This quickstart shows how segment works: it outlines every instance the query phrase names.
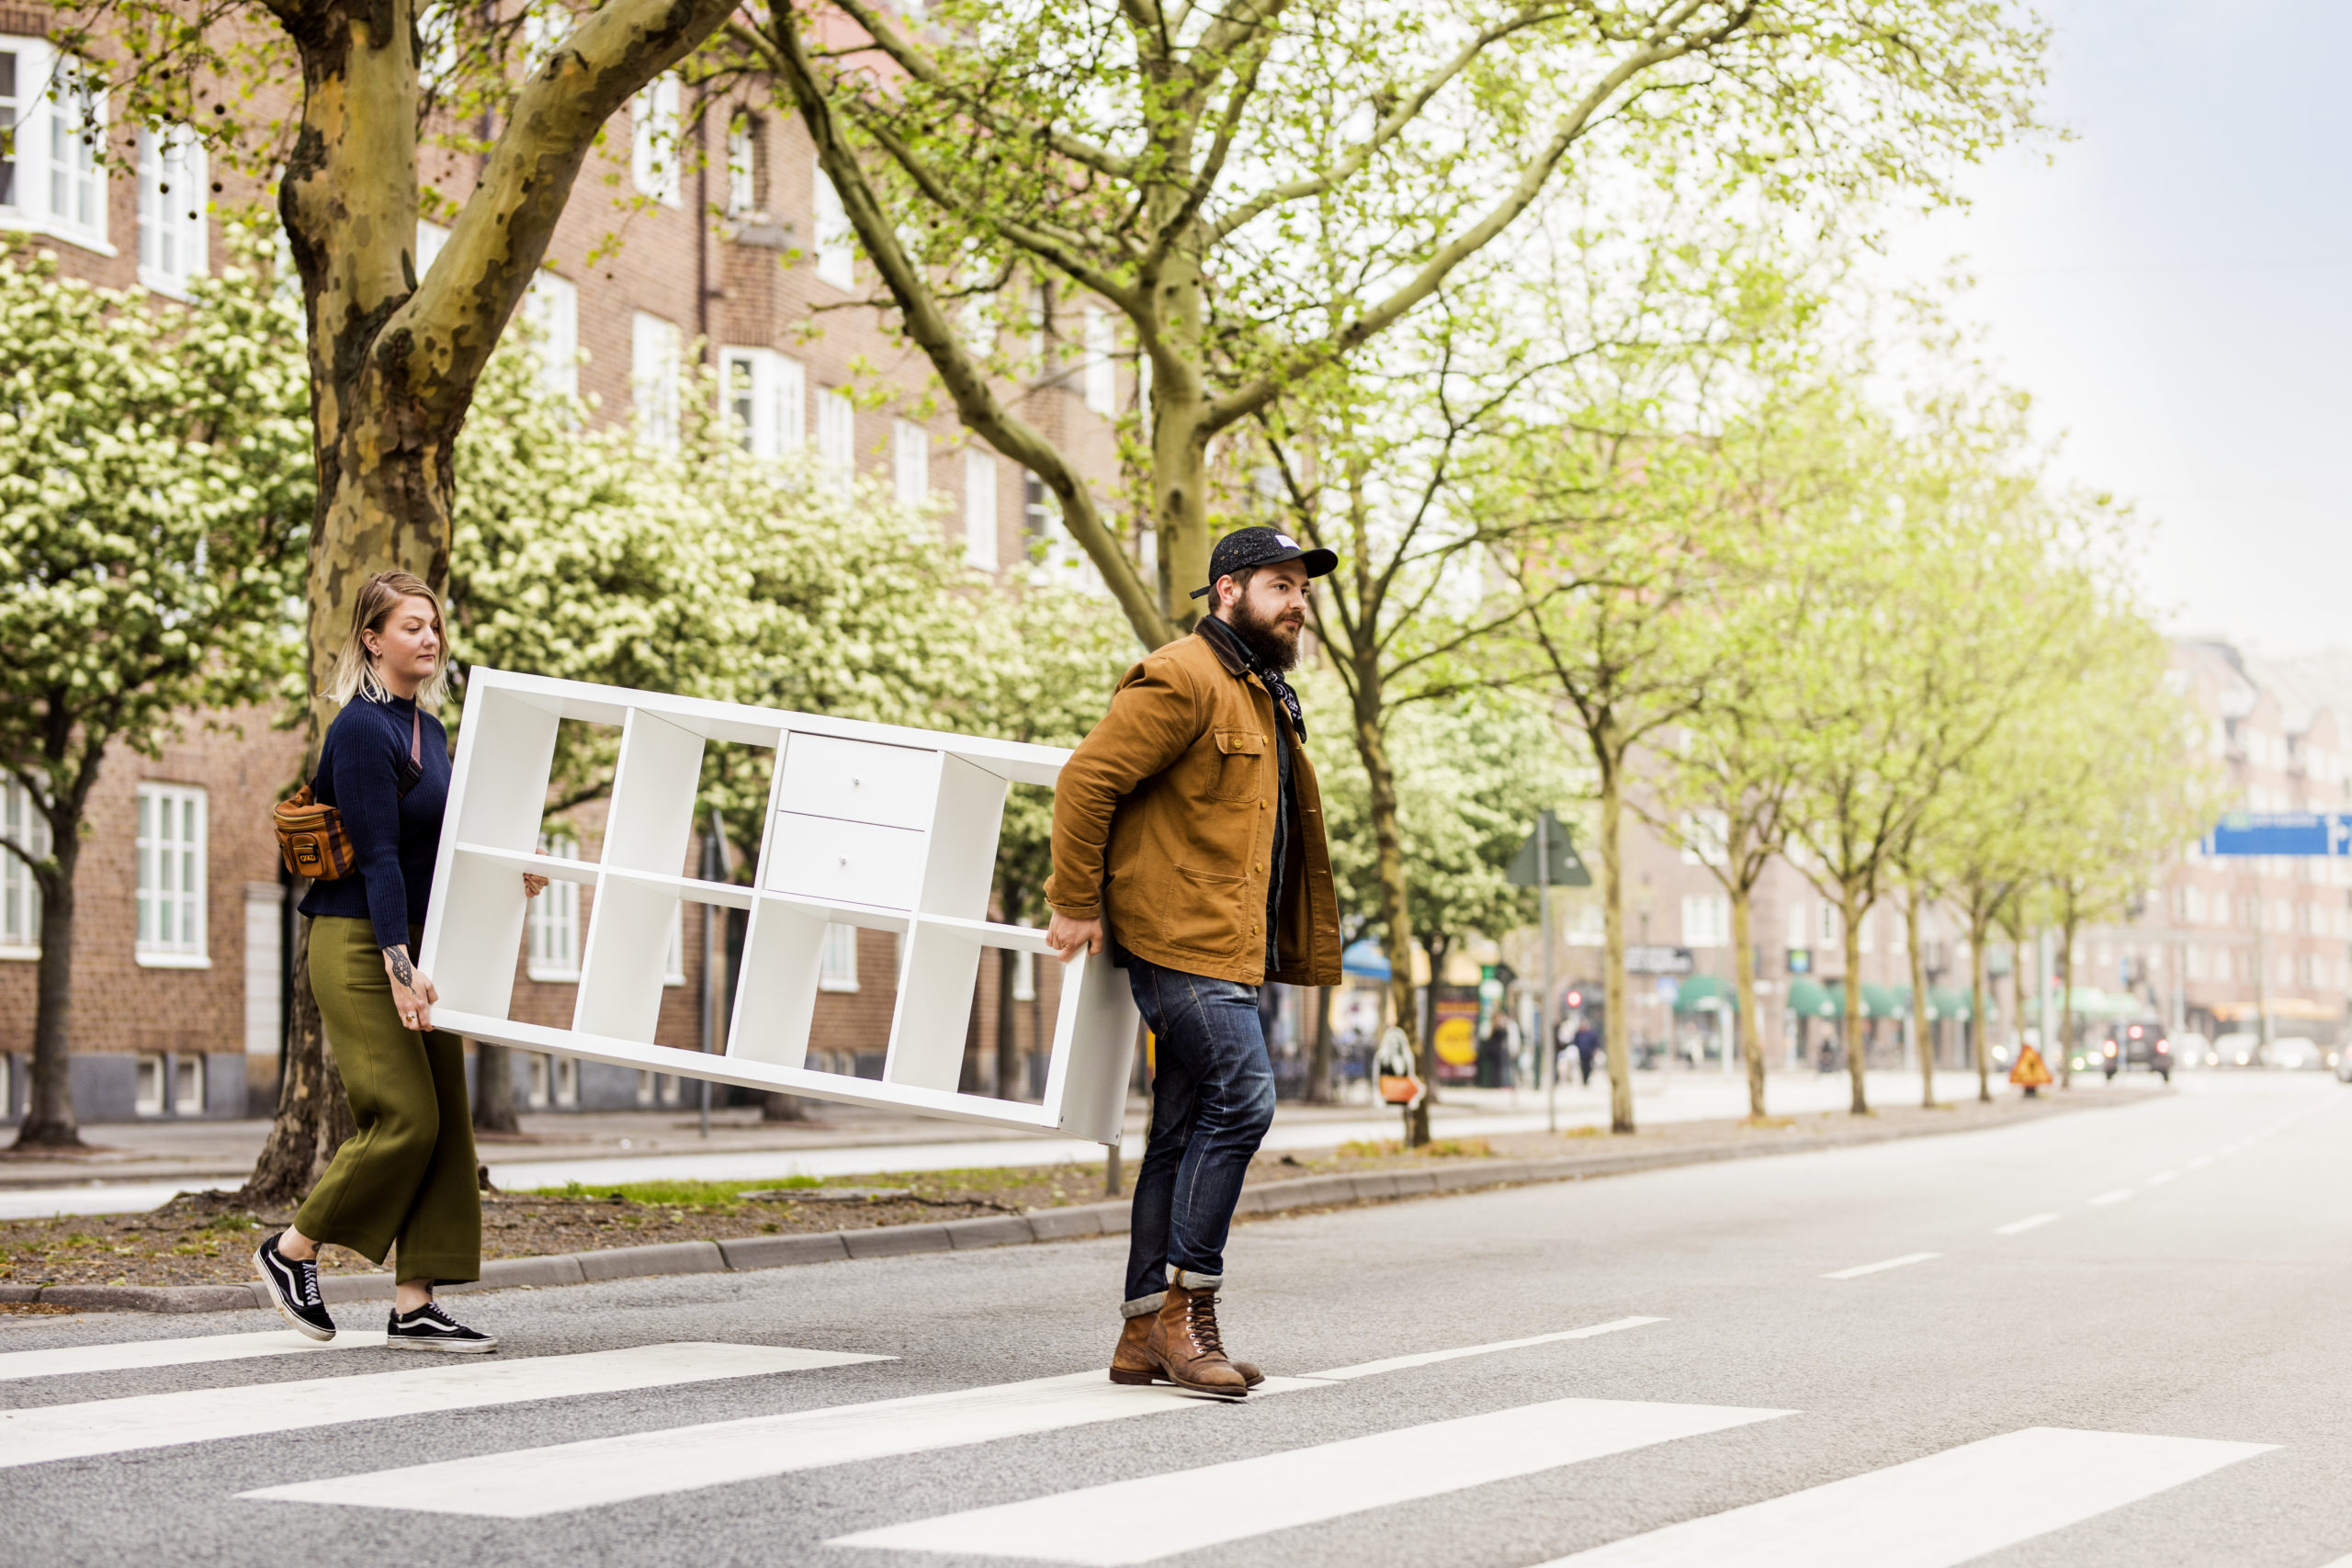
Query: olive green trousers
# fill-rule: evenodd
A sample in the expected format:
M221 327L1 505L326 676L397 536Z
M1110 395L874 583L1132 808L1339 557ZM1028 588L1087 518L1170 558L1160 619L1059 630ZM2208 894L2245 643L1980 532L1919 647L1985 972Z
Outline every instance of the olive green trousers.
M397 1280L466 1282L480 1278L481 1203L461 1038L443 1030L422 1034L401 1025L370 923L362 918L318 917L311 921L308 975L357 1127L301 1206L294 1226L312 1241L344 1246L380 1265L397 1243Z

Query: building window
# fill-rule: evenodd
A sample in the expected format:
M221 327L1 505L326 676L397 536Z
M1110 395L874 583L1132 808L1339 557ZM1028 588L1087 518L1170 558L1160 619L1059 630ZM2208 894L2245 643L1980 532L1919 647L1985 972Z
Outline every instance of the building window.
M1682 945L1693 948L1722 948L1729 945L1731 919L1728 897L1718 894L1684 895L1681 900L1681 925Z
M536 340L535 348L540 358L542 389L551 396L577 398L579 353L577 286L571 281L544 268L537 273L521 302L522 314Z
M526 975L534 981L573 982L579 978L579 884L553 879L542 892L527 903ZM580 857L577 840L569 833L541 834L537 843L538 852L560 860L575 861Z
M855 473L855 410L847 388L822 390L818 399L818 456L830 484L844 492L849 489Z
M929 494L929 433L923 425L915 421L899 417L893 425L893 479L895 498L905 507L920 507Z
M804 374L800 363L768 348L736 346L720 350L721 393L728 414L744 448L757 458L772 459L800 449L805 441Z
M0 209L14 209L20 205L17 181L17 149L16 143L17 130L27 118L24 95L33 87L34 73L27 68L26 51L20 48L0 50Z
M968 446L964 453L964 490L965 554L967 564L981 570L995 571L999 563L999 538L997 511L998 483L995 457L990 453Z
M820 279L845 291L854 287L854 233L836 187L820 166L813 171L813 234Z
M1102 585L1100 574L1071 536L1062 515L1058 500L1039 476L1024 471L1023 481L1023 539L1033 565L1032 581L1038 584L1061 583L1100 592Z
M0 219L9 226L53 234L108 255L105 172L97 154L104 130L104 98L90 89L73 61L61 58L40 38L12 37L0 40Z
M579 1063L577 1058L566 1055L552 1058L552 1097L554 1104L560 1107L576 1107L579 1102Z
M86 235L104 243L106 232L106 172L99 157L105 131L104 101L77 62L61 59L55 70L48 113L50 128L50 216L62 231Z
M161 1054L146 1054L139 1055L135 1065L134 1113L142 1116L161 1116L165 1110L165 1063Z
M680 329L673 322L642 310L634 315L632 346L632 391L640 440L662 448L675 447L679 434L679 386L681 367Z
M1087 408L1107 418L1114 413L1116 388L1114 323L1106 311L1091 306L1083 311L1084 355L1083 394Z
M1837 905L1826 899L1817 902L1818 924L1818 937L1817 945L1826 950L1842 953L1844 937L1843 923L1840 910Z
M663 966L663 985L668 986L684 986L686 981L684 958L684 949L683 914L684 902L673 904L672 917Z
M173 1110L176 1115L200 1116L205 1109L206 1060L200 1053L181 1053L175 1057Z
M173 295L184 295L190 279L202 275L207 268L208 226L207 160L204 149L184 127L163 131L144 127L139 135L139 277L146 288Z
M206 947L206 793L201 787L142 782L139 787L137 836L137 960L151 966L209 967Z
M33 958L39 956L41 908L40 887L29 866L15 853L0 848L0 958ZM29 792L15 780L0 781L0 836L35 859L45 858L51 851L47 820L37 808Z
M853 992L859 989L857 927L840 923L829 923L822 935L819 982L820 991Z
M631 168L633 187L639 193L673 208L680 206L680 84L675 74L666 74L650 83L631 100Z
M544 1055L534 1054L528 1059L528 1077L526 1096L527 1106L532 1109L545 1109L550 1101L551 1058Z
M448 227L422 219L417 225L413 254L413 269L420 283L429 272L452 236Z
M748 115L738 115L730 123L728 140L728 211L730 216L744 216L758 210L759 121Z
M1015 952L1012 985L1012 998L1018 1001L1035 1000L1037 996L1035 953L1024 949Z

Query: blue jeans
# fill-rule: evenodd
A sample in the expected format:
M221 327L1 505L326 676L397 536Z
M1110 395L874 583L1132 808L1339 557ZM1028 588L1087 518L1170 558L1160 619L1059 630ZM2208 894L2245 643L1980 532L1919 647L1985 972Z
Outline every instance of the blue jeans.
M1223 1280L1223 1248L1249 1165L1272 1122L1275 1101L1273 1078L1259 1010L1260 987L1190 975L1129 956L1128 979L1139 1010L1155 1036L1152 1122L1133 1199L1129 1259L1123 1314L1132 1317L1159 1309L1172 1265L1187 1288L1215 1289Z

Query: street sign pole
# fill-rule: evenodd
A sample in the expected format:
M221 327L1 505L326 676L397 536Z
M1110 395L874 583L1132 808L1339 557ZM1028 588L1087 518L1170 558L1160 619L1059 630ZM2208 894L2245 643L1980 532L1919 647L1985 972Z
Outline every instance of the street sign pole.
M1542 989L1538 1011L1540 1074L1545 1089L1548 1133L1557 1134L1556 1087L1557 1070L1555 1032L1551 1021L1554 985L1554 965L1548 826L1550 812L1539 811L1536 828L1540 921Z

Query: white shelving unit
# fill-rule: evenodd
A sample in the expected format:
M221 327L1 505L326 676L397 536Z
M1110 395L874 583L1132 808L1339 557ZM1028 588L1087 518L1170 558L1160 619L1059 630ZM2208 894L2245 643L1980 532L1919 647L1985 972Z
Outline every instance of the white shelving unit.
M1042 931L989 921L987 904L1008 784L1054 784L1069 753L1060 750L478 669L471 670L420 961L438 987L437 1025L484 1041L749 1087L1107 1143L1119 1132L1138 1019L1124 977L1102 957L1078 956L1064 972L1042 1104L957 1092L980 956L989 948L1046 952ZM824 929L837 921L899 935L897 1004L880 1080L810 1069L807 1065ZM653 1044L673 910L683 901L749 911L730 1037L719 1056ZM749 887L684 876L704 748L710 741L744 743L777 752L755 874ZM512 1020L512 992L526 917L525 870L594 889L573 1019L567 1030ZM536 853L560 721L619 726L620 750L600 860L560 859Z

